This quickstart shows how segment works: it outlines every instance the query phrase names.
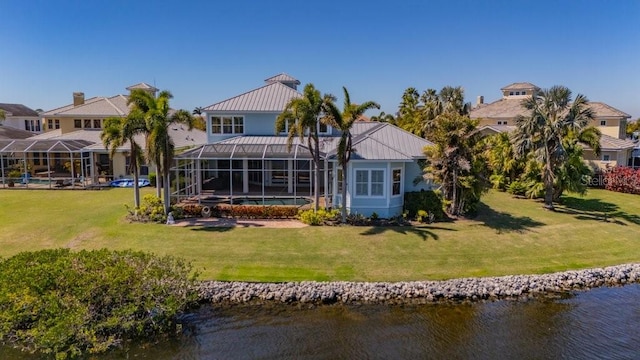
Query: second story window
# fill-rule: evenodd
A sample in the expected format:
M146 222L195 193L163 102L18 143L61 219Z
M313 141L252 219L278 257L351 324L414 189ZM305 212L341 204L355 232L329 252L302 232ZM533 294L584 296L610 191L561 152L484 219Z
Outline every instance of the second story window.
M54 120L55 124L55 129L60 129L60 120L58 119L56 119Z
M211 134L244 134L244 117L240 116L211 116Z
M82 123L80 119L74 119L74 128L82 128Z
M93 127L97 129L101 128L101 120L99 119L93 119Z
M84 128L91 128L91 119L84 119Z
M607 124L606 125L606 120L601 120L600 123L601 126L606 126Z

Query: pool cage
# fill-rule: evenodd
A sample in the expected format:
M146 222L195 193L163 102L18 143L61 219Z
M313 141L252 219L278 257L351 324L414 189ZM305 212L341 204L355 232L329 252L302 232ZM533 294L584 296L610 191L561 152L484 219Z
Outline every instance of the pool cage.
M296 199L314 197L314 166L311 153L305 145L294 144L289 152L286 144L217 143L205 145L176 156L172 193L172 199L178 202L187 199L196 199L201 203L210 203L223 202L234 203L234 200L250 198L261 200L263 204L274 198ZM327 204L330 191L330 178L331 174L326 158L321 153L320 170L320 178L317 184L320 200L323 206Z
M93 143L83 140L10 140L0 139L0 182L3 188L17 186L24 187L43 188L84 186L90 183L90 175L95 163L91 152L84 149Z

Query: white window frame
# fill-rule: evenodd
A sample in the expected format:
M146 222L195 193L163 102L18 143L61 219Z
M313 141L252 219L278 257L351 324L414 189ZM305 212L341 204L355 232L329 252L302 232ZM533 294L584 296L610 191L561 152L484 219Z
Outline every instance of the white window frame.
M240 115L211 115L209 118L209 129L210 134L217 135L240 134L244 134L245 125L244 116ZM218 119L218 126L220 130L219 132L214 132L214 119ZM225 124L225 119L228 118L231 120L231 124ZM231 132L225 131L225 127L230 127ZM241 132L235 130L239 127L241 127Z
M603 154L602 157L602 161L611 161L610 158L610 154Z
M398 197L403 195L403 173L402 168L392 168L391 171L391 192L390 192L392 197ZM398 181L395 180L394 175L396 171L400 171L400 177ZM398 194L394 194L394 186L397 182L398 184Z
M385 198L386 194L385 186L386 180L386 170L378 168L359 168L353 170L353 180L354 198ZM372 176L373 172L382 172L382 182L380 183L381 187L382 193L378 195L372 195L372 185L374 184ZM367 194L358 194L358 172L367 172L366 186L367 185ZM378 184L378 182L375 183Z
M326 135L331 133L332 128L330 125L326 124L322 124L318 118L317 125L317 130L319 135ZM289 122L285 122L285 126L283 131L279 134L288 134L289 132ZM326 131L321 131L320 128L322 125L326 126ZM308 135L308 131L305 131L305 135ZM296 125L298 123L297 118L295 121Z

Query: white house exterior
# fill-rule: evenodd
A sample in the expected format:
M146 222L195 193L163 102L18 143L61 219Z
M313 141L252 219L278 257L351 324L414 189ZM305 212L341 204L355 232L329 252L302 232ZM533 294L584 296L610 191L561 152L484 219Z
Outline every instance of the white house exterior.
M0 103L0 110L4 111L5 117L4 121L0 121L0 126L23 130L33 133L40 133L42 130L39 115L36 111L31 109L24 105L18 104Z
M295 138L291 150L287 149L287 134L275 134L275 120L291 99L303 96L296 90L300 82L285 73L266 79L263 86L204 108L203 113L207 122L208 144L179 155L176 171L186 179L185 184L174 196L179 198L197 196L201 199L214 198L234 199L246 197L253 197L264 200L272 197L311 198L314 190L313 162L307 144ZM431 184L421 180L422 169L418 163L419 159L424 159L423 148L432 143L388 123L368 122L355 122L352 131L354 152L348 165L347 188L347 199L341 199L341 188L336 150L340 133L328 126L321 125L320 148L321 160L320 169L322 174L318 185L321 195L321 206L337 207L346 206L350 213L358 213L368 216L375 213L382 217L392 217L402 213L405 192L431 189ZM422 181L413 182L417 178Z

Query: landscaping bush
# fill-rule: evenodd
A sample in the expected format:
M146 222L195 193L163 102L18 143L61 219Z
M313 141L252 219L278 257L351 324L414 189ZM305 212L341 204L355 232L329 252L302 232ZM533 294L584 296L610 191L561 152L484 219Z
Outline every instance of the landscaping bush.
M294 218L298 213L298 206L293 206L275 205L271 206L255 205L241 205L219 204L215 206L215 211L222 216L253 219L260 218L266 219L283 218Z
M331 221L337 221L340 215L339 209L328 210L319 208L317 212L311 209L309 210L302 210L298 212L298 219L302 222L306 224L315 226L324 224Z
M640 169L635 169L628 167L620 167L616 166L605 171L603 180L605 189L612 191L633 194L640 194Z
M150 172L148 175L148 179L152 187L156 187L156 180L157 176L155 172Z
M443 221L446 217L443 208L443 202L441 196L435 192L428 190L430 191L409 192L405 193L405 212L409 218L415 218L417 215L419 210L423 210L432 215L434 221Z
M70 358L104 352L115 347L122 346L125 341L135 339L149 339L157 335L174 333L178 329L177 315L195 303L197 296L193 290L195 277L191 272L191 265L171 257L159 257L141 252L104 250L72 252L66 249L21 253L11 258L0 260L0 342L26 351L52 355L59 359Z
M178 219L188 217L201 217L202 215L203 206L199 204L183 204L174 207L174 218Z
M162 199L155 195L151 194L148 194L143 196L141 204L138 209L131 209L126 203L125 206L127 208L128 214L127 218L131 221L140 222L162 222L166 221L166 216L164 213L164 205Z

